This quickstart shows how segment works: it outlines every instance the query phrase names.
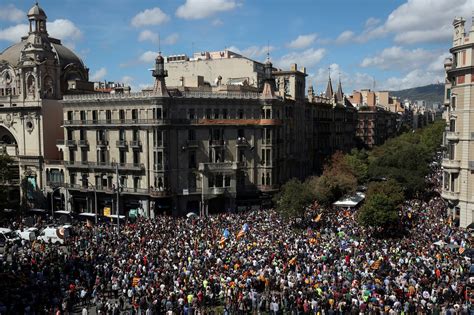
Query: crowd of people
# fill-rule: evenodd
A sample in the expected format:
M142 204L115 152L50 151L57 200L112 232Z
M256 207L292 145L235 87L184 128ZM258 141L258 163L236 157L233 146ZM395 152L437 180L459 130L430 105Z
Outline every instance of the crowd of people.
M406 201L401 212L407 233L400 237L376 238L355 222L355 212L344 209L326 209L313 205L307 216L310 220L306 229L296 228L282 219L274 210L262 210L236 214L228 213L202 218L175 218L163 216L153 219L141 219L120 229L119 234L113 225L77 226L75 234L67 246L47 244L43 246L14 246L8 249L10 258L0 265L0 314L65 314L79 307L85 315L92 304L100 314L118 314L124 311L137 314L391 314L470 314L469 278L470 258L467 253L471 236L467 230L454 227L451 221L447 219L445 202L439 197L440 173L439 169L428 177L430 197Z

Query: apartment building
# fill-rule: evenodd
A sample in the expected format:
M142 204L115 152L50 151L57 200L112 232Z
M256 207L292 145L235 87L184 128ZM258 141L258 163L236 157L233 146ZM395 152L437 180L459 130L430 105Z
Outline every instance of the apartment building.
M468 226L473 222L474 216L474 153L473 149L474 141L474 121L472 116L474 93L474 56L473 52L474 44L474 23L469 32L465 31L465 20L461 18L456 18L453 23L453 44L450 50L452 56L445 61L446 78L444 103L445 111L444 115L447 125L444 137L445 151L442 164L443 170L443 184L442 197L447 201L449 214L454 222L462 227Z

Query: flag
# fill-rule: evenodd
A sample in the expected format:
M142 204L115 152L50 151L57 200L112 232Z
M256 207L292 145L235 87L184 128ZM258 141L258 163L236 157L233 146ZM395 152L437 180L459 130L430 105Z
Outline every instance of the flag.
M236 238L238 239L244 236L245 232L244 230L240 230L239 233L238 233Z
M223 237L226 238L228 238L230 233L229 232L227 228L225 229L224 229L223 233Z
M242 229L244 232L248 232L249 228L249 225L246 223L245 223L242 228Z
M381 264L381 260L379 260L375 261L371 266L371 269L375 270L379 269L379 268Z
M289 260L288 264L291 265L295 265L296 264L297 256L293 257L293 258Z
M465 250L465 248L461 247L459 249L459 254L463 254Z
M133 277L132 284L133 287L136 287L137 286L139 281L140 281L140 278L138 277Z
M225 244L226 238L223 236L222 236L219 242L220 245L223 246Z
M318 214L318 215L314 220L315 222L319 222L321 220L322 214Z

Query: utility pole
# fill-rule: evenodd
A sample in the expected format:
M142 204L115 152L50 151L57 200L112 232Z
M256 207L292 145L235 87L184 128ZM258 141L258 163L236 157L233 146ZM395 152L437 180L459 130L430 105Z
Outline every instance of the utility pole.
M118 163L116 163L116 196L117 200L116 205L117 212L116 210L117 218L117 232L118 234L120 230L119 211L120 207L119 206L119 178L118 167Z

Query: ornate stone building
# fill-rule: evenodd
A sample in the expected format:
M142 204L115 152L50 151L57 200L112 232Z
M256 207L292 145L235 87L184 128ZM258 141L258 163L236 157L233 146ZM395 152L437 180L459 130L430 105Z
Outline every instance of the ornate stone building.
M47 182L50 178L48 160L57 160L61 158L56 146L57 140L63 138L62 123L62 105L58 102L64 94L77 92L81 89L88 89L88 70L79 58L70 50L62 45L60 40L49 37L46 26L47 15L37 4L29 10L27 15L29 26L28 34L21 38L20 42L9 47L0 54L0 149L14 158L18 166L18 174L15 180L5 184L16 187L17 192L20 187L20 180L27 179L30 199L34 192L45 190ZM61 167L52 166L51 176L61 182Z
M445 90L445 110L444 115L447 125L444 137L445 152L442 166L444 171L442 196L448 203L449 214L455 223L465 227L473 223L474 217L474 117L472 113L474 106L474 24L469 32L465 32L465 20L461 18L456 18L453 23L454 30L453 35L453 45L450 51L452 57L445 60L446 79Z

